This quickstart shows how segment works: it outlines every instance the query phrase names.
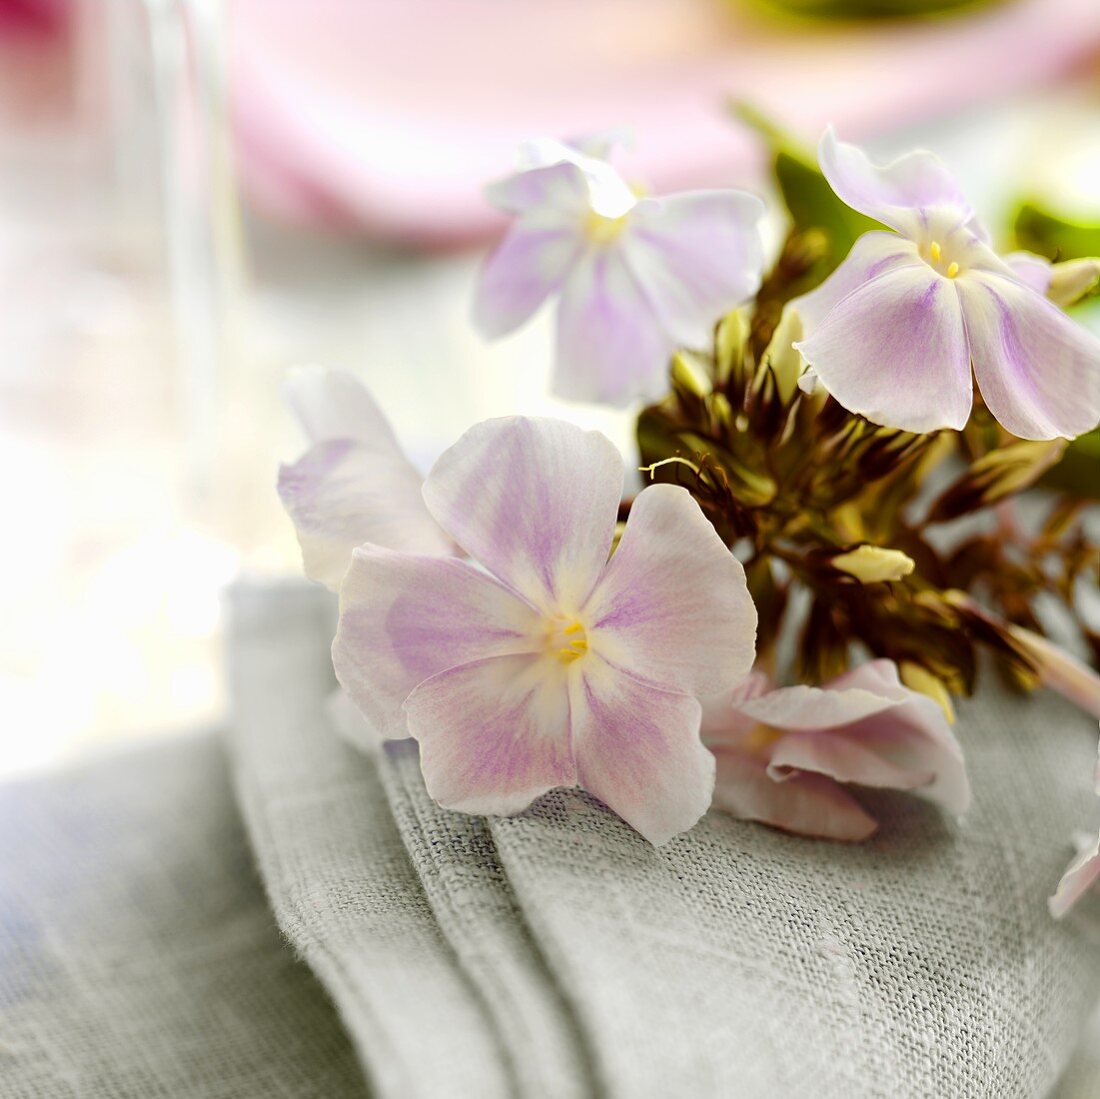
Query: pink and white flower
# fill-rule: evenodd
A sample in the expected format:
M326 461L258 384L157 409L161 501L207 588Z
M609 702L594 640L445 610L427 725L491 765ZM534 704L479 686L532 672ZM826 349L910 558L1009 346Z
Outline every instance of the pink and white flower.
M820 287L794 302L807 336L796 345L821 382L842 406L883 425L916 432L964 427L972 407L974 377L988 409L1007 430L1023 439L1073 438L1093 428L1100 419L1100 340L1071 320L1038 289L1042 273L1038 265L1009 264L993 251L960 189L941 162L929 152L912 152L883 167L873 164L860 149L839 141L830 127L818 150L821 168L837 195L853 208L891 227L862 235L838 269Z
M297 462L279 468L278 494L296 529L307 576L338 591L355 546L367 542L398 550L445 554L454 550L426 509L421 496L422 479L400 447L393 430L365 387L354 376L340 371L311 368L291 372L283 386L284 396L312 445Z
M548 789L581 785L657 845L693 825L710 804L715 764L699 737L701 708L696 696L725 691L747 674L753 658L756 617L742 569L685 490L667 485L650 486L637 496L617 549L610 557L623 481L623 460L606 437L557 420L510 418L479 423L442 455L423 484L427 509L471 559L398 553L373 545L356 549L341 591L341 615L333 653L338 678L365 716L387 737L410 735L418 741L427 790L442 806L470 813L508 814L520 811Z
M819 688L804 686L773 689L764 673L754 672L732 695L706 702L702 738L718 759L715 806L741 818L759 821L799 834L841 840L864 840L874 833L878 824L846 786L851 784L911 791L938 803L953 814L963 814L970 805L970 789L962 753L940 706L929 698L902 685L893 662L879 658L846 673Z
M487 188L489 200L516 220L483 269L474 302L474 322L487 339L504 335L525 323L551 295L559 294L553 391L562 398L622 405L638 398L654 398L662 392L670 356L678 346L707 347L718 319L755 293L762 277L762 245L756 223L765 209L759 198L737 190L695 191L660 197L639 197L606 160L612 141L595 139L577 147L550 140L528 142L521 150L521 170Z

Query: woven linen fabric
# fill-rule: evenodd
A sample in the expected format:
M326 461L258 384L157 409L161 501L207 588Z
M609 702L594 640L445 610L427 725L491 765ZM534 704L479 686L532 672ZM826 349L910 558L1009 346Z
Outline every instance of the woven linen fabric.
M439 924L474 983L478 986L505 1044L520 1095L564 1099L594 1094L594 1083L583 1038L573 1014L533 940L498 860L485 818L447 812L428 797L421 777L416 744L409 741L391 743L379 756L379 769L392 811Z
M229 784L222 745L213 734L163 741L47 776L0 787L0 1094L6 1099L239 1099L273 1095L289 1099L349 1099L367 1094L352 1046L321 986L281 940L257 877Z
M494 1099L515 1094L511 1065L479 990L469 981L437 923L390 814L373 759L340 742L331 727L325 700L334 686L328 650L332 634L331 610L324 592L306 583L238 585L230 594L229 668L233 715L230 736L235 775L244 815L274 912L284 932L331 992L376 1093L394 1099L453 1097Z

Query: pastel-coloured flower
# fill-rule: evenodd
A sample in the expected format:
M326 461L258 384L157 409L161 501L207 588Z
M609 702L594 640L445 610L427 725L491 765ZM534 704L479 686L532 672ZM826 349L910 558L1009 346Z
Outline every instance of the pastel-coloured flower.
M369 542L394 549L425 553L448 553L454 550L425 507L421 496L422 478L402 451L390 426L364 386L349 373L312 368L293 371L283 385L284 396L312 445L298 461L280 468L278 486L281 502L295 525L307 576L338 591L356 545Z
M1059 919L1065 916L1069 911L1100 879L1100 835L1093 845L1084 837L1079 844L1079 851L1062 876L1054 894L1048 900L1048 907L1053 917ZM1100 746L1098 746L1098 758L1094 768L1094 790L1100 796Z
M988 409L1008 431L1024 439L1072 438L1089 430L1100 420L1100 340L1070 319L1038 290L1039 267L1007 263L992 250L968 203L942 163L929 152L912 152L883 167L871 163L860 149L839 141L830 127L819 149L820 166L838 197L895 231L872 231L859 238L844 262L820 287L794 302L807 336L796 345L826 389L846 408L886 426L917 432L964 427L972 407L974 378Z
M609 560L624 477L621 456L606 437L554 419L505 418L477 424L440 458L424 483L424 499L431 514L471 558L412 555L369 546L357 548L341 591L341 613L333 654L338 678L365 716L387 737L410 735L418 741L427 790L442 806L470 813L515 814L548 789L581 785L656 844L693 825L711 801L715 761L699 740L701 707L695 696L726 690L748 673L753 657L756 617L743 571L685 489L654 485L637 495L617 548Z
M656 397L664 390L669 359L677 346L707 347L717 319L755 293L762 277L762 245L756 224L765 207L757 197L737 190L694 191L660 197L639 197L606 160L612 142L595 140L578 147L555 141L530 141L521 150L521 170L486 189L489 200L516 220L482 270L474 302L474 322L485 337L494 338L519 328L550 296L559 295L553 392L566 399L625 404L635 399Z
M912 791L934 801L953 814L964 814L970 803L970 789L962 753L937 702L902 685L893 662L879 658L846 673L819 688L804 686L772 689L766 676L756 671L731 696L706 701L702 736L717 758L716 806L744 819L760 821L798 834L842 840L862 840L873 834L878 824L845 786L850 784Z

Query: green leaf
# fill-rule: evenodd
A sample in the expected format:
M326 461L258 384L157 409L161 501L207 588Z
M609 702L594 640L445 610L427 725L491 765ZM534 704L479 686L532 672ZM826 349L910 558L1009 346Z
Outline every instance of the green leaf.
M1014 234L1019 247L1054 260L1080 259L1100 255L1100 225L1092 225L1073 222L1051 213L1034 203L1022 203L1014 222Z

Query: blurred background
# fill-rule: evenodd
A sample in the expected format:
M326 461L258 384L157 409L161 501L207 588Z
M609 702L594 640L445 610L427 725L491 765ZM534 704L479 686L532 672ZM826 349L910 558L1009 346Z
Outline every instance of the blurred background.
M1061 224L1100 228L1100 2L1090 0L366 0L0 0L0 621L0 776L42 768L105 741L217 722L225 704L219 654L220 592L237 574L298 574L297 546L274 493L276 467L302 447L277 393L285 369L310 362L353 370L372 388L416 459L425 465L474 420L509 412L559 414L605 430L630 455L630 414L559 404L546 396L552 339L546 317L491 347L475 336L467 314L476 266L502 227L480 196L484 182L509 170L516 142L530 135L572 136L626 123L636 136L625 167L656 191L731 184L767 193L766 157L756 137L730 114L730 102L746 102L812 146L827 121L882 156L921 143L951 163L1001 245L1049 246Z

